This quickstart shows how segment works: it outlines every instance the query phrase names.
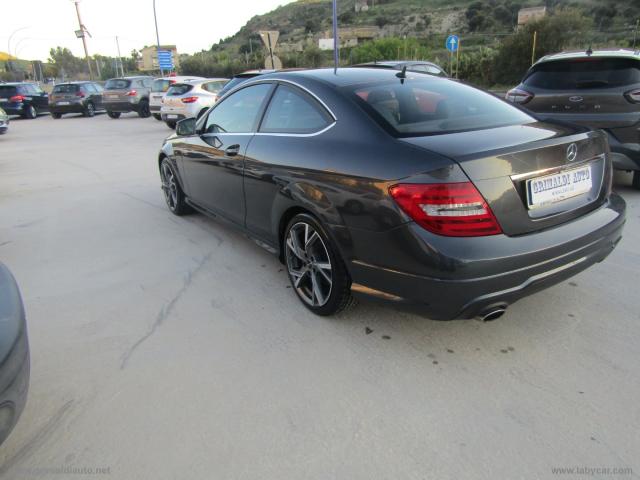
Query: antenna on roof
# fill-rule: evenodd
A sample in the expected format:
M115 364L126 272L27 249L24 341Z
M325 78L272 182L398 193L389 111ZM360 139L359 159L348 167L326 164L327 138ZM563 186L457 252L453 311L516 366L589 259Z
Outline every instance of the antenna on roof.
M588 49L586 51L587 56L591 56L593 53L593 51L591 45L589 45Z
M396 72L396 77L400 78L401 82L402 85L407 77L406 76L406 72L407 68L406 65L404 65L401 71L397 73Z

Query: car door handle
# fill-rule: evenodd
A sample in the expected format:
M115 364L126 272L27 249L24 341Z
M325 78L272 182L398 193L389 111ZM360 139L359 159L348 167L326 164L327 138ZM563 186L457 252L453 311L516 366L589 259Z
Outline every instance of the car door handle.
M230 146L225 149L225 154L230 157L238 155L240 149L240 145L239 144L235 144Z

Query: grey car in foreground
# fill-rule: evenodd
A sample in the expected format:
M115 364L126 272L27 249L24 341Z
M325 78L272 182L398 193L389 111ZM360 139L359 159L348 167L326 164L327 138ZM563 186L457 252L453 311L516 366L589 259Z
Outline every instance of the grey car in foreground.
M576 52L569 52L546 56L541 59L529 69L520 85L508 92L506 98L525 107L542 120L557 120L574 123L596 129L603 129L607 134L611 149L614 168L634 172L633 187L640 189L640 52L629 50L589 50Z
M620 240L625 219L625 202L611 190L612 168L606 134L580 127L541 122L509 103L484 92L446 78L381 69L345 68L272 73L247 81L225 95L202 118L179 121L176 133L164 142L157 162L168 208L178 216L195 209L233 224L280 257L286 267L293 289L306 307L320 315L331 315L350 305L353 296L383 299L401 305L412 305L433 319L498 318L515 300L568 278L607 257Z
M5 265L0 262L0 444L4 441L12 430L21 414L26 402L29 381L30 367L30 362L25 313L19 290L13 277Z

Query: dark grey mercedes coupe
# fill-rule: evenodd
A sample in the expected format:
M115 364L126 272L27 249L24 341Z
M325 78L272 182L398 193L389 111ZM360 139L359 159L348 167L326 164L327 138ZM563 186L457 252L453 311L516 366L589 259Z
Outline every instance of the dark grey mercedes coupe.
M544 123L519 108L482 91L453 80L411 72L361 68L277 72L255 78L230 91L201 118L181 121L176 132L164 142L158 160L162 186L169 209L178 216L194 210L231 222L278 256L286 266L294 290L305 306L319 315L332 315L349 305L354 296L374 297L417 307L432 319L497 318L517 299L564 280L607 257L621 238L625 217L625 202L611 190L612 168L606 133L560 123Z

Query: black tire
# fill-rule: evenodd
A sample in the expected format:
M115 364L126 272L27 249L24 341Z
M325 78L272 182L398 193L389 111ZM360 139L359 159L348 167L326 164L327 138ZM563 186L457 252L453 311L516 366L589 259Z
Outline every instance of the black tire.
M107 115L111 118L113 119L117 119L120 118L121 114L121 112L117 112L107 111Z
M306 213L295 215L289 222L284 233L282 243L284 258L292 288L305 307L315 314L323 316L334 315L354 304L354 300L351 294L351 280L337 248L317 219ZM297 241L292 240L297 237Z
M148 100L141 100L138 107L138 113L139 117L143 118L147 118L152 115L151 114Z
M640 171L634 171L633 173L632 186L635 190L636 189L640 190Z
M26 106L23 114L23 118L30 119L35 119L37 116L37 112L36 108L32 105L27 105L29 106Z
M185 195L180 185L176 175L175 170L169 159L165 157L160 164L160 175L162 184L162 188L167 205L170 211L175 215L182 216L193 212L193 210L185 201Z
M54 119L59 119L63 116L62 115L61 113L51 113L51 115L53 118Z
M94 117L95 115L95 107L93 103L92 102L88 102L83 113L83 116L88 117Z
M156 120L161 121L162 121L161 115L159 114L153 114L153 116Z
M177 122L172 122L166 121L168 122L165 122L168 127L175 130L176 128Z

